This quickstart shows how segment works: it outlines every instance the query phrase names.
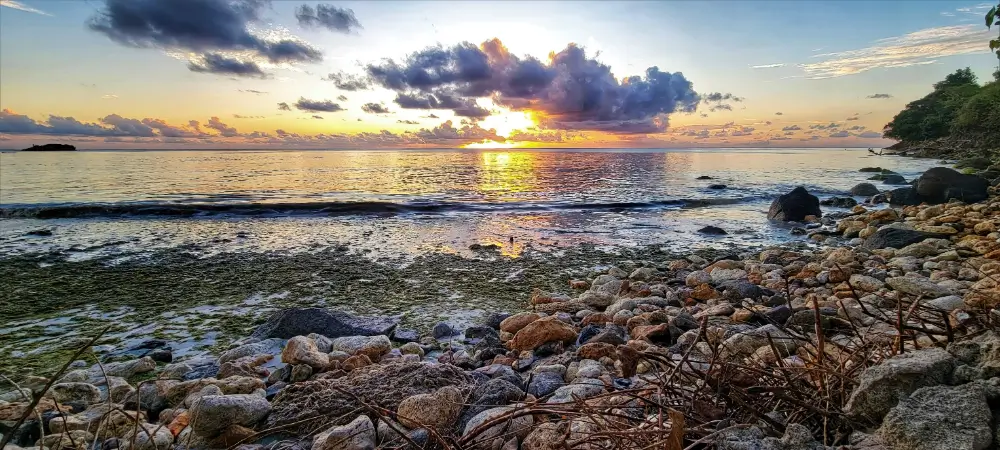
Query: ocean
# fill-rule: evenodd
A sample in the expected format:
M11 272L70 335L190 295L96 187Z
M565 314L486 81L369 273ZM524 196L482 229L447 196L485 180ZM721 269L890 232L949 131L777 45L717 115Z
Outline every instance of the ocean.
M694 149L690 150L557 150L259 151L83 151L68 153L0 153L0 256L53 253L75 259L134 254L179 247L205 255L223 252L299 252L346 245L385 255L449 252L468 254L470 245L499 245L501 253L514 258L526 249L556 249L584 243L607 247L664 244L680 249L735 243L768 243L794 239L785 227L765 220L770 200L800 184L821 198L841 194L870 175L857 170L865 166L881 166L912 178L935 163L927 160L869 156L866 150L820 149ZM695 232L706 224L723 227L730 235L712 238Z

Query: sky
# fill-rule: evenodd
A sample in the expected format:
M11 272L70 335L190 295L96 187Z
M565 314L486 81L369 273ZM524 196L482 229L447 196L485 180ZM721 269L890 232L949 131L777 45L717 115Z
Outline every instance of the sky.
M71 143L81 148L227 148L478 148L545 147L591 148L790 147L882 147L894 142L880 137L883 126L909 102L928 94L932 84L958 68L969 67L985 82L998 63L987 44L992 35L982 19L991 4L973 1L866 2L842 1L635 2L409 1L314 2L277 0L0 0L0 148L18 148L49 142Z

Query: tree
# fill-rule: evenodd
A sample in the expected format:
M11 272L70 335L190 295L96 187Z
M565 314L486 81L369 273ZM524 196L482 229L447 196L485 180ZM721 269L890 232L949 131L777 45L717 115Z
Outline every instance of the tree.
M1000 2L999 4L987 12L985 19L987 27L991 29L995 21L1000 22L1000 20L996 20L1000 17ZM997 39L992 39L989 44L991 50L995 50L999 61L1000 59L1000 37ZM1000 82L1000 67L998 67L998 71L993 76ZM1000 34L1000 30L998 30L998 34ZM997 29L1000 29L999 25Z
M955 133L971 136L980 136L992 141L1000 142L1000 103L1000 82L993 82L983 87L979 93L967 101L957 114L953 128Z
M884 127L884 136L904 141L920 141L950 136L955 118L966 102L980 91L976 76L968 67L948 75L944 80L933 85L934 90L926 96L910 103Z

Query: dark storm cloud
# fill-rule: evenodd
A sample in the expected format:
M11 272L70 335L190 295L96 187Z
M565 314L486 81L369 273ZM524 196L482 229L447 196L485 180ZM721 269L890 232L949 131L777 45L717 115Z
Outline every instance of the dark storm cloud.
M236 76L241 77L266 78L267 74L262 70L258 64L252 61L242 61L215 53L203 54L203 61L197 62L193 61L189 62L188 69L194 72L219 74Z
M490 113L475 103L476 98L491 97L496 103L515 110L529 109L540 112L545 126L555 128L576 128L631 133L662 131L668 122L660 118L674 112L693 112L702 101L718 103L743 100L730 94L712 93L704 99L695 92L691 83L680 73L661 72L658 67L649 67L643 76L630 76L620 82L611 72L609 67L588 56L581 47L571 44L561 51L552 54L550 62L544 63L532 57L521 58L511 54L498 39L492 39L478 47L467 42L450 47L437 46L414 52L399 62L389 59L365 67L369 79L374 85L398 92L395 103L401 107L411 109L451 109L458 115L468 117L485 117Z
M267 41L250 33L249 26L259 21L261 10L270 3L264 0L104 0L104 6L87 22L90 29L103 34L115 42L129 47L180 50L202 54L207 58L211 53L249 51L273 63L292 62L317 62L323 58L319 51L305 43L293 40ZM195 65L209 69L212 65ZM206 72L211 70L192 70Z
M790 125L792 126L787 126L783 128L782 127L782 131L798 131L803 129L797 125Z
M278 103L278 109L284 111L291 111L291 109L288 103L286 102L282 102Z
M363 112L374 114L387 114L392 112L383 104L377 103L365 103L361 108Z
M206 127L216 130L221 136L226 137L234 137L239 135L235 127L231 127L225 124L217 117L211 117L208 123L205 124Z
M314 8L309 5L303 5L297 8L295 14L297 20L300 26L307 28L317 28L322 27L332 31L343 33L349 33L354 30L362 28L352 9L341 8L331 5L319 4Z
M7 108L0 112L0 133L75 136L110 137L134 137L139 138L154 137L171 138L198 137L202 135L197 121L190 121L187 128L180 126L173 126L161 119L146 118L141 120L123 117L117 114L110 114L100 119L98 123L87 123L79 121L74 118L50 115L45 122L39 122L25 115L17 114Z
M329 100L311 100L302 97L293 105L300 110L310 112L335 112L343 110L343 109L340 105Z
M872 99L887 99L892 98L892 95L884 93L878 93L870 95L869 95L865 98Z

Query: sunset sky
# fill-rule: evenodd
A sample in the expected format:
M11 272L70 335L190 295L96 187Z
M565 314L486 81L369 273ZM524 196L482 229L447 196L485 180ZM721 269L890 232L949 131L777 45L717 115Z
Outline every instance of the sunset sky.
M322 2L247 0L0 0L0 148L21 148L34 143L68 142L83 148L300 148L571 147L865 147L892 144L880 137L883 125L907 103L929 93L930 85L956 69L969 66L984 82L998 65L986 44L993 35L982 22L988 3L953 1L883 2L828 1L816 2L566 2Z

